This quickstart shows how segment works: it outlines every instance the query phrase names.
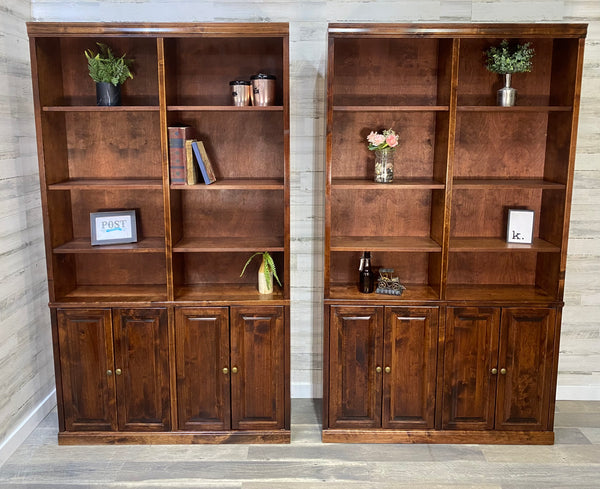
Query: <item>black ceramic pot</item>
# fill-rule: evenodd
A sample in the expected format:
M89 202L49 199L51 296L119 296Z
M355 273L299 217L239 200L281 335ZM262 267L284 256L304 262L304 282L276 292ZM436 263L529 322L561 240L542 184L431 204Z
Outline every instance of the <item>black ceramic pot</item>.
M119 85L116 86L111 83L103 82L97 82L96 86L97 106L121 106L121 86Z

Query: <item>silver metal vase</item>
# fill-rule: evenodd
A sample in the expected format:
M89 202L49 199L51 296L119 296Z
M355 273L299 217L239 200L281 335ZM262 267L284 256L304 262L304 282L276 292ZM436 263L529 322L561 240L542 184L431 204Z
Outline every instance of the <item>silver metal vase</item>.
M505 86L497 92L497 106L510 107L515 106L517 93L516 89L511 87L511 74L507 72L504 76Z

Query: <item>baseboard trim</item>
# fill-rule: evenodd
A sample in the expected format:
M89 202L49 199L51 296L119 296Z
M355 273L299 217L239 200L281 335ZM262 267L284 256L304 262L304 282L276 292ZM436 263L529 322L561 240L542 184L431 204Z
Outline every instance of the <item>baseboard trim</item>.
M62 432L58 434L58 445L94 445L109 444L113 445L136 444L152 444L163 445L186 444L262 444L266 443L277 444L289 444L291 440L291 431L284 429L279 430L247 431L186 432Z
M8 459L19 447L38 425L48 414L52 410L56 404L56 391L54 388L51 393L35 407L32 410L25 418L7 437L0 445L0 468Z
M369 429L324 429L322 433L322 443L367 443L410 444L414 443L421 444L501 444L552 445L554 441L554 433L550 431L517 431L473 430L469 431L461 430L437 430L429 429L421 430Z
M557 389L556 400L561 400L593 401L600 401L600 386L564 386L558 385Z

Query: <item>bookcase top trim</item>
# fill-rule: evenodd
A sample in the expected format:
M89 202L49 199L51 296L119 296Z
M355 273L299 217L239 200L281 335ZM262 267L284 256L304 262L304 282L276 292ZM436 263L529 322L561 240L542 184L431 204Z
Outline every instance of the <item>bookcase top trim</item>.
M551 23L543 24L508 23L438 24L388 24L376 23L346 24L335 23L329 24L328 31L330 37L417 37L450 38L515 37L586 38L588 24Z
M59 37L114 36L147 37L231 37L237 36L246 37L287 37L289 33L289 23L149 23L87 23L27 22L27 29L29 37Z

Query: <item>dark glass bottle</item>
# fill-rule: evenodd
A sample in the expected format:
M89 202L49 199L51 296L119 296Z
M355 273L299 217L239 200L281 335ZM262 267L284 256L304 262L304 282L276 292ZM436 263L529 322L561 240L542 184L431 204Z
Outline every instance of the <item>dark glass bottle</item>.
M360 261L359 272L359 291L362 293L372 293L374 290L374 277L373 272L371 268L370 256L370 252L364 252L362 257Z

